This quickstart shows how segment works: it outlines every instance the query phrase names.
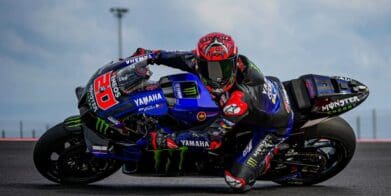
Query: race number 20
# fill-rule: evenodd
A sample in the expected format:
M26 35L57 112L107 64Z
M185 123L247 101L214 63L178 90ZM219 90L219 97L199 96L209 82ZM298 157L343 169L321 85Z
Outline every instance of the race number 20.
M103 110L106 110L112 107L117 104L118 104L118 102L115 98L111 85L111 72L110 72L97 77L94 81L94 92L98 107Z

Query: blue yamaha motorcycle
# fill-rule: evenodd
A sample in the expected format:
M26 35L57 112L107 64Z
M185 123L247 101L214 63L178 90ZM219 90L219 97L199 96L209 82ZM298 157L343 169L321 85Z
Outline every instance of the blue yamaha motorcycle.
M37 142L34 149L34 162L37 169L43 176L54 182L64 184L86 184L98 181L116 172L125 162L128 166L127 175L144 176L223 176L224 169L229 167L238 153L242 153L254 135L250 127L238 127L224 137L223 146L217 150L210 150L211 142L209 138L198 136L219 116L220 111L197 76L188 73L164 76L157 83L148 80L151 73L147 66L148 55L143 56L131 57L117 63L110 63L97 71L90 79L85 87L77 87L76 92L80 114L70 117L48 130ZM338 115L347 112L362 103L369 96L369 90L364 84L346 77L332 77L310 74L282 83L288 95L285 99L289 102L295 115L294 128L289 138L278 146L278 151L272 158L268 172L259 175L258 180L268 180L284 185L312 185L329 179L345 168L353 156L356 145L356 137L350 125ZM176 141L179 147L174 149L153 149L149 147L148 134L158 130L176 135ZM280 107L286 107L282 103Z

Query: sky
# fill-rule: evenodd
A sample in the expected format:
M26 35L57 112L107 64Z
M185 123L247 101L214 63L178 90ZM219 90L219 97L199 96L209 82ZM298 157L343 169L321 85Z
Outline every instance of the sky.
M148 1L142 0L123 1L115 0L96 0L92 1L60 0L0 0L0 80L1 84L0 109L0 125L5 122L29 121L34 122L51 123L61 121L66 117L77 113L76 98L74 94L75 87L85 85L91 75L100 67L109 62L118 58L118 21L109 10L113 7L125 7L131 10L122 19L123 55L130 56L137 47L171 50L193 50L200 37L210 32L223 32L233 36L239 48L239 52L247 56L260 67L264 74L276 76L283 81L293 79L308 73L323 75L351 77L367 85L371 92L370 97L359 108L352 111L353 114L366 114L373 109L389 114L391 110L390 97L391 65L391 1L381 0L342 0L299 0L295 1L253 0L199 0L195 1L183 0ZM161 76L179 72L162 66L150 66L154 74L153 80L158 80Z

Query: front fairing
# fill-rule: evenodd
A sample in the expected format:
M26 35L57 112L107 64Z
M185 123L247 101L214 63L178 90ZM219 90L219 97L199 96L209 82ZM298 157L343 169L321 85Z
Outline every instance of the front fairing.
M124 91L123 83L120 79L124 77L123 70L131 70L136 68L136 66L146 67L147 63L148 55L143 55L145 56L132 57L116 63L109 63L98 70L91 78L88 82L83 92L85 99L80 99L79 103L79 107L81 110L82 101L85 102L89 110L94 113L99 117L106 118L109 116L115 116L122 115L127 112L131 112L138 107L131 107L135 104L130 100L131 91ZM137 85L142 83L147 79L133 75L133 84Z

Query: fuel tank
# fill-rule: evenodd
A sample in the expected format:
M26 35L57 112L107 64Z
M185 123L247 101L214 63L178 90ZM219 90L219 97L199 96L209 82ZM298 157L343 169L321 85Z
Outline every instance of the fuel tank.
M195 124L210 120L216 117L219 113L219 108L212 99L208 91L197 76L189 73L184 74L170 75L171 76L162 77L159 82L160 86L167 101L169 109L168 112L170 116L183 123L188 125Z

